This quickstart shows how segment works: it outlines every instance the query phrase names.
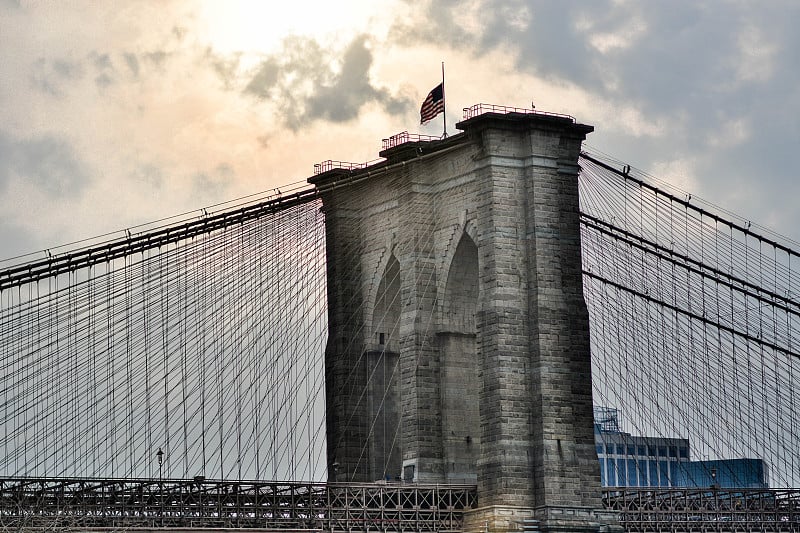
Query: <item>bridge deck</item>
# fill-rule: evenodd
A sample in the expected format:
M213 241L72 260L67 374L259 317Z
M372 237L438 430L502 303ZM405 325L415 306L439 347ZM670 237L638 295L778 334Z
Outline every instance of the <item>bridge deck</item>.
M250 481L127 479L0 478L0 527L4 529L75 528L100 530L108 528L143 529L223 529L230 528L269 531L463 531L464 513L478 506L475 487L470 485L435 485L319 483ZM641 489L609 488L604 491L604 505L617 513L627 532L695 531L800 531L800 489Z
M475 487L455 485L344 484L240 481L131 479L57 479L5 478L0 481L0 528L70 527L91 528L117 527L222 528L347 531L434 531L461 530L464 512L476 505Z

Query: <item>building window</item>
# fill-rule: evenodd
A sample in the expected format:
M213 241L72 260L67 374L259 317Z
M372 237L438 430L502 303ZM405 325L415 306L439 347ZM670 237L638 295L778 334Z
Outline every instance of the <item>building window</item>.
M658 462L653 460L648 461L649 469L649 486L659 486Z
M659 461L660 479L659 485L665 487L670 486L669 481L668 469L668 465L667 461Z
M607 480L606 469L605 461L604 460L600 460L600 470L601 482L601 486L608 486Z
M635 460L631 459L627 459L627 486L632 487L639 486L637 479L637 471L636 467Z
M627 482L625 464L625 459L616 459L617 478L617 482L619 486L624 486Z

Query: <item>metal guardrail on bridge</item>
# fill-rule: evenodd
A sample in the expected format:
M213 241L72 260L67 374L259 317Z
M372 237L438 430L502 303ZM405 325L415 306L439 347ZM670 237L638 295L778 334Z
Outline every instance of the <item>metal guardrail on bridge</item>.
M742 531L779 532L800 531L800 489L743 489L683 488L620 488L604 490L604 504L607 509L617 511L621 523L627 532L721 532Z
M0 483L0 529L78 527L83 528L140 527L302 529L333 531L377 531L388 532L411 531L428 532L461 530L464 511L475 506L476 495L475 486L445 485L365 484L239 481L131 479L109 479L1 478Z
M205 480L201 477L187 480L123 479L0 478L0 529L41 528L112 528L116 527L213 528L246 528L298 530L406 532L462 531L465 512L478 506L475 485L433 485L390 483L321 483ZM619 521L627 532L800 531L800 489L697 489L675 488L611 488L602 490L605 509L618 512Z

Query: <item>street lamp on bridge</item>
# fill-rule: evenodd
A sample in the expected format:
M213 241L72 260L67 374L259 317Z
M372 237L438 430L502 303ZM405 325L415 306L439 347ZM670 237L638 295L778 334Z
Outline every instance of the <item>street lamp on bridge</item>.
M159 470L159 483L160 505L160 510L159 514L162 527L163 525L164 495L163 492L163 459L164 453L160 446L156 454Z
M161 484L162 478L162 473L163 457L164 453L160 446L156 454L159 468L159 480Z

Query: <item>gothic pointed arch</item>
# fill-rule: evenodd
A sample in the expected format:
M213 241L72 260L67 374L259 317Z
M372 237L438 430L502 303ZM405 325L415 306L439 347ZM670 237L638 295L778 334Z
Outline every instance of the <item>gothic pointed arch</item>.
M390 253L383 269L383 273L375 295L372 317L372 335L365 357L367 362L366 395L368 417L367 424L369 431L366 450L369 479L374 480L394 479L400 475L401 464L400 421L399 370L401 293L401 265L394 253Z
M480 416L480 367L478 360L476 337L477 332L476 317L480 290L479 286L478 249L472 237L464 230L455 248L449 267L441 307L441 328L438 336L441 358L442 452L446 481L474 483L477 479L477 461L481 439Z
M385 265L382 276L375 295L372 317L372 327L373 337L370 344L381 346L387 346L395 344L399 334L399 323L401 306L400 302L401 272L400 264L394 253L390 253Z
M476 333L475 316L477 311L478 293L478 251L475 243L468 233L463 232L453 254L448 271L441 308L442 312L441 322L443 331L471 334Z

